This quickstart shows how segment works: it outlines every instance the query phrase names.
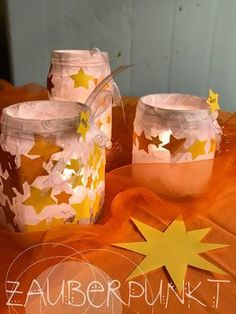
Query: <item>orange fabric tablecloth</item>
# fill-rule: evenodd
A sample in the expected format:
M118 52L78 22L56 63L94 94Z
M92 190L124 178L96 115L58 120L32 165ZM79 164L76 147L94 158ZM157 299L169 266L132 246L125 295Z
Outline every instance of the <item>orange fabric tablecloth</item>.
M137 313L169 313L174 314L191 313L202 314L211 313L234 314L236 306L236 193L236 118L232 119L225 127L221 153L215 158L213 171L208 190L202 196L175 199L158 195L152 192L147 186L137 185L132 178L132 167L127 165L131 162L132 132L132 123L135 111L136 98L124 97L127 125L122 121L122 111L118 108L114 108L113 115L113 148L108 154L108 163L107 168L111 170L121 166L128 166L106 173L106 198L103 214L96 225L90 226L66 225L52 229L46 232L24 233L20 234L10 233L5 229L1 227L0 236L0 282L1 308L0 313L8 313L5 281L19 282L18 290L25 293L15 295L16 303L25 304L32 280L40 275L44 271L73 253L73 258L81 258L80 252L83 251L83 257L87 258L87 262L101 270L109 277L117 281L122 286L113 294L114 307L113 312L110 304L99 309L91 305L87 313ZM144 239L130 218L135 218L161 231L166 230L173 220L181 216L184 220L187 230L192 230L212 227L203 242L227 244L227 247L201 254L208 260L223 270L226 274L220 275L188 266L185 280L186 286L181 297L172 291L168 285L171 280L164 267L158 268L146 275L153 293L145 286L145 276L136 277L131 290L126 279L134 269L143 259L143 255L112 246L112 243L139 241L144 241ZM83 313L84 307L80 307L65 311L63 306L44 307L43 313ZM10 309L10 313L40 313L39 307L33 311L28 302L26 308L19 306ZM231 114L223 113L219 116L223 124ZM141 285L145 287L145 294L139 297L142 291ZM86 273L87 270L78 268L77 272ZM152 249L158 254L158 246ZM152 299L155 305L149 305ZM126 305L130 299L130 306Z

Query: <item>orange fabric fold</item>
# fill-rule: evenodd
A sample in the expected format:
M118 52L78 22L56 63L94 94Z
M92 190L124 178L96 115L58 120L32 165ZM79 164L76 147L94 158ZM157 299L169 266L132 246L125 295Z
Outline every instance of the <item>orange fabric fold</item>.
M20 289L25 293L17 295L17 301L23 304L28 290L33 278L37 278L46 270L66 258L69 262L74 258L83 259L100 269L111 278L121 282L119 293L124 303L115 298L115 313L194 313L198 314L215 313L229 314L234 312L236 305L236 217L235 213L236 195L236 119L230 121L225 127L221 153L214 160L211 174L207 179L207 183L198 195L191 196L183 187L182 194L173 198L171 194L171 188L168 184L158 193L159 187L151 181L155 167L151 165L152 172L147 173L146 168L141 165L128 165L131 160L132 128L129 124L125 139L125 131L120 129L113 134L114 139L125 149L117 154L117 146L109 152L108 166L114 170L106 174L106 198L103 213L96 225L88 226L66 225L43 232L25 233L11 233L2 227L0 234L1 261L0 270L1 307L0 313L8 313L7 300L5 289L5 280L21 281ZM227 244L228 246L219 250L210 251L201 255L224 271L227 275L220 275L188 266L185 280L190 286L185 289L185 299L183 303L167 285L171 280L165 268L159 268L143 276L137 276L135 289L140 289L140 285L145 286L147 280L152 290L153 296L147 287L147 297L131 298L130 305L126 305L132 292L126 279L138 264L143 260L144 256L140 254L112 246L115 243L138 241L146 241L130 218L134 218L163 232L176 217L182 217L188 230L212 228L202 242ZM133 105L126 107L129 123L133 122ZM149 303L159 294L161 283L163 287L161 297L152 307ZM115 109L113 119L121 118L119 109ZM17 313L27 313L27 308L17 307ZM187 163L182 171L191 171ZM208 166L208 161L202 163L203 169ZM145 173L147 177L145 181L140 180ZM227 119L227 115L222 115L223 122ZM88 313L92 313L96 310L91 307ZM159 171L164 171L165 167L160 166ZM15 313L12 307L9 313ZM57 309L56 313L65 313ZM176 182L182 179L176 177ZM158 253L158 247L154 249Z

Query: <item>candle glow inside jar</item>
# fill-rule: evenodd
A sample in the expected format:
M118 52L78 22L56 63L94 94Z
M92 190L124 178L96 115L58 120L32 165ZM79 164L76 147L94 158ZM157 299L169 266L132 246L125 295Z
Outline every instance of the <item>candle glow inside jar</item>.
M138 173L141 175L140 182L142 181L142 177L139 164L145 165L145 171L143 171L144 181L154 180L153 186L156 186L156 191L163 194L182 195L191 195L200 193L206 188L206 184L211 174L215 152L220 143L221 131L217 121L217 112L213 113L209 110L206 99L190 95L174 94L145 95L138 102L134 124L133 149L133 156L134 172L137 180ZM147 179L147 173L151 176Z
M81 119L82 112L90 112L89 108L81 104L70 102L46 101L32 101L9 106L3 110L1 125L2 131L0 149L0 157L1 167L0 171L1 189L1 210L4 218L2 222L9 227L22 231L36 231L43 230L67 223L91 224L96 220L102 207L105 191L105 149L96 145L95 138L97 134L96 128L91 124L85 139L76 132L76 126Z

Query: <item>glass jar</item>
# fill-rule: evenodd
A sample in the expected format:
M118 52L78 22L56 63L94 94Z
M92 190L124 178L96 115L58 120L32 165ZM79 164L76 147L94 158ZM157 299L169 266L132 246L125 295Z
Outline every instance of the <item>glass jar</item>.
M52 53L51 65L48 73L47 84L49 99L54 100L64 100L84 103L97 85L111 72L109 62L109 58L107 52L102 52L97 49L93 49L91 50L54 50ZM106 106L105 112L96 120L96 124L99 129L104 132L108 139L111 140L112 114L112 100L110 97L110 103L107 107L105 104L106 100L104 97L100 97L94 102L94 107L102 106ZM112 82L106 86L106 90L112 93L112 94L119 93L117 86Z
M133 161L135 165L142 164L142 167L135 166L134 169L143 169L135 171L135 177L140 176L139 181L145 180L151 184L157 192L164 194L175 195L193 195L203 192L206 188L208 182L212 171L213 160L216 149L219 145L221 136L221 130L217 120L217 112L211 113L207 104L207 99L190 95L174 94L157 94L142 97L138 102L134 124Z
M84 140L76 131L81 119L82 112L90 112L89 108L81 104L70 102L46 101L31 101L13 105L4 109L2 114L1 129L0 159L1 165L0 173L1 187L1 208L4 224L16 230L25 231L35 231L42 230L62 224L70 223L89 224L96 220L102 207L105 191L105 150L95 143L97 132L92 122Z

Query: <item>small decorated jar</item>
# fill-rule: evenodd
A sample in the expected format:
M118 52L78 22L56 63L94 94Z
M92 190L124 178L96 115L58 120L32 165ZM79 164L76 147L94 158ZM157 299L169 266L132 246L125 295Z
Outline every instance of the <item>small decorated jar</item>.
M71 101L84 103L97 85L111 72L110 68L108 55L106 52L102 52L97 49L93 49L91 50L54 50L52 54L51 64L48 75L47 82L47 86L49 95L49 99L54 100ZM94 106L104 106L106 109L103 114L96 121L97 127L104 132L108 139L111 140L112 107L112 99L109 105L106 104L106 100L101 96L95 103ZM112 82L106 86L106 90L111 92L112 94L119 93L117 86Z
M4 109L2 115L1 128L0 159L1 167L0 171L1 189L0 209L1 213L1 223L16 230L23 231L39 231L62 224L74 223L85 224L93 223L97 218L103 205L105 182L105 150L97 145L95 139L97 134L97 130L91 121L90 127L82 136L77 132L80 127L82 119L90 109L83 105L71 102L45 101L31 101L10 106Z
M150 173L149 181L154 179L153 185L156 186L156 190L164 194L169 193L173 195L186 194L197 194L205 190L207 181L210 177L212 169L212 162L217 147L219 147L221 135L221 129L217 121L217 111L213 113L209 110L207 99L194 96L178 94L159 94L143 96L138 102L134 124L133 149L133 164L147 164L146 169ZM208 161L204 163L199 161Z

